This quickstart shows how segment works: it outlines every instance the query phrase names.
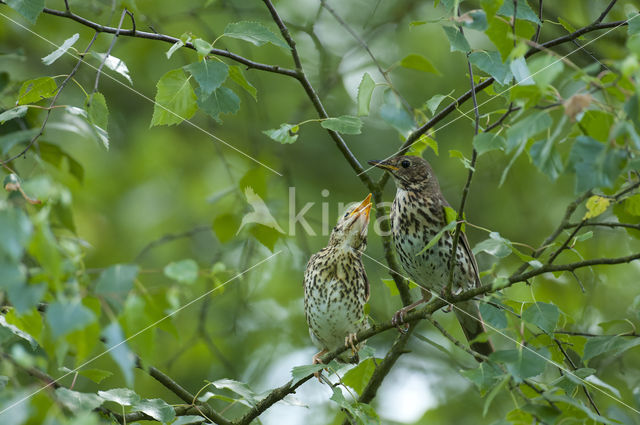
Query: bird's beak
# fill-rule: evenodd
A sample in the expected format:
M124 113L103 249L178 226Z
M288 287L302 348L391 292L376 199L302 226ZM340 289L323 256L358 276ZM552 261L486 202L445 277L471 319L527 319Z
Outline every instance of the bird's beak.
M364 215L364 216L368 221L370 212L372 206L371 199L372 194L370 192L367 197L351 212L350 216L354 216L355 215L359 216Z
M384 170L392 172L398 170L398 169L399 168L389 164L385 161L375 160L372 160L368 161L368 164L380 168Z

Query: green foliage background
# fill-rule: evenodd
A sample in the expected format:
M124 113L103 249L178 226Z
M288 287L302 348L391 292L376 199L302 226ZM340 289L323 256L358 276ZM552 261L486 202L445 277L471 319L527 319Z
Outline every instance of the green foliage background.
M0 286L2 290L0 419L9 424L82 424L114 421L105 408L118 414L140 412L165 423L186 423L199 413L151 376L149 366L155 366L193 394L211 393L202 400L230 421L239 418L272 389L289 381L292 367L308 364L313 354L302 309L302 272L309 255L324 246L322 203L327 205L329 229L342 212L338 205L360 200L369 193L325 129L336 129L360 164L398 152L406 137L470 88L466 50L470 48L476 85L492 76L501 81L478 94L482 130L509 111L503 125L474 139L474 112L469 101L438 123L412 152L430 160L446 197L457 209L474 145L480 151L464 215L470 223L500 235L465 226L488 286L513 273L560 223L567 205L587 190L601 197L580 205L570 221L578 224L588 210L592 215L553 264L622 257L639 252L640 194L636 194L640 123L640 19L624 26L589 32L577 40L585 49L568 42L523 60L536 30L538 1L518 0L515 44L508 11L512 1L358 1L330 4L355 33L361 35L392 83L391 89L361 45L318 1L281 1L274 3L296 41L305 74L333 120L321 122L301 84L290 76L252 69L220 56L203 62L211 45L260 63L295 69L288 47L262 1L188 1L68 2L74 14L117 28L124 7L134 15L137 30L165 34L193 42L198 51L179 47L168 59L169 42L120 36L110 53L127 64L129 79L105 66L92 97L97 70L114 37L100 33L71 81L63 88L42 135L28 152L2 169L4 191L0 204ZM329 389L312 380L300 387L299 397L310 408L276 405L263 414L264 423L341 423L344 407L359 424L403 419L417 423L640 423L640 358L637 350L640 296L637 262L540 275L495 293L491 300L523 317L483 304L485 318L491 325L567 369L574 369L552 337L557 338L581 377L590 376L591 405L579 381L493 331L488 332L500 353L481 368L427 321L421 321L370 409L348 397L360 393L377 364L369 358L345 378L351 389ZM41 60L77 33L80 37L67 52L82 53L95 31L64 17L36 13L42 1L16 0L0 5L0 109L13 115L0 115L0 159L19 153L41 128L53 91L78 61L66 53L47 66ZM544 3L540 43L557 38L593 23L610 2L569 0ZM385 267L364 258L371 286L370 315L374 323L386 322L402 303ZM246 197L248 186L262 199L284 232L256 223L240 227L243 216L253 210ZM289 189L294 187L297 209L314 202L305 216L317 234L289 234ZM366 357L385 357L397 335L392 329L372 337ZM637 17L637 7L632 0L616 2L604 22ZM367 254L385 264L382 243L371 225ZM451 314L440 311L433 316L458 339L463 335ZM394 392L403 392L403 381L420 396L392 403ZM568 228L540 260L544 265L573 229ZM192 125L152 104L152 98L191 119ZM590 95L577 113L568 113L569 102ZM589 225L594 222L629 223L628 229ZM391 201L395 190L391 182L384 187L383 200ZM49 377L60 378L60 389L44 388ZM64 11L64 1L47 1L45 6ZM526 80L511 90L509 73ZM96 357L125 338L131 338L108 354ZM131 29L131 19L126 15L122 28ZM540 70L530 85L525 77ZM380 171L366 171L378 180Z

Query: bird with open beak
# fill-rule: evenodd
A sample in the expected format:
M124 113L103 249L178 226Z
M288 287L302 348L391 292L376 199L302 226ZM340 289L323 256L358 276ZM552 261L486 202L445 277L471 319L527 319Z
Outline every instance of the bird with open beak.
M313 364L320 363L320 357L330 351L342 346L351 347L351 355L346 351L338 357L338 361L355 363L359 362L358 353L359 346L355 334L368 328L368 323L364 313L364 307L369 297L369 284L361 258L362 252L366 249L367 235L371 205L371 193L360 204L347 210L332 231L327 246L312 256L307 264L304 276L304 301L305 313L312 341L321 351L313 356Z
M449 204L442 195L438 181L429 163L421 157L399 155L383 161L371 160L369 164L382 169L391 174L398 189L391 208L390 217L394 245L401 264L409 277L421 287L443 295L450 279L450 261L452 252L453 238L450 232L444 232L436 244L427 250L423 250L435 236L447 225L445 209ZM460 233L455 256L455 263L451 288L453 294L481 285L477 263L464 233ZM485 331L477 304L471 300L457 304L455 309L457 317L468 340L473 341ZM431 297L430 292L423 290L423 299L398 311L393 317L396 324L402 323L405 313ZM494 349L489 341L476 341L471 344L472 349L484 355L490 354Z

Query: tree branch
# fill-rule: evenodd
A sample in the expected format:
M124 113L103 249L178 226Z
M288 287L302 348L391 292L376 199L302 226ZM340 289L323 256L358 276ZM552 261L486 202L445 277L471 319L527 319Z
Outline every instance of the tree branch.
M605 23L595 22L564 36L555 39L541 44L539 48L530 48L523 57L527 58L538 53L543 49L547 49L574 40L587 33L603 29L613 28L627 24L627 20ZM437 124L464 103L472 97L472 91L469 90L447 106L426 123L411 133L399 151L402 153L406 152L411 145L417 141L419 137ZM476 86L474 92L477 93L489 87L494 81L492 76Z
M174 44L181 41L179 38L173 37L168 35L141 31L134 29L128 30L126 29L118 31L118 28L105 26L92 21L68 11L62 11L48 8L44 8L43 13L73 20L100 33L106 33L117 34L120 36L148 39ZM244 57L222 49L212 48L210 54L227 58L242 64L249 68L293 77L297 76L296 71L274 65L270 65L253 61ZM196 50L192 42L184 43L184 47L194 50Z
M273 19L291 50L291 54L296 67L293 77L299 81L315 108L320 118L325 119L329 117L320 99L307 77L303 69L295 43L290 34L285 24L270 0L263 0ZM340 134L332 130L327 129L327 131L347 161L360 179L367 187L371 191L375 190L375 185L355 156L351 151Z

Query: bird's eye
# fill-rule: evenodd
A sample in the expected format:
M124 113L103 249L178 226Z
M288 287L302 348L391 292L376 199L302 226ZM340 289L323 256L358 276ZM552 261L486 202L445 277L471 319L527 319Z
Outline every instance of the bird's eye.
M344 216L344 218L347 218L349 216L350 212L351 211L347 211Z
M401 162L401 166L404 168L408 168L411 164L412 163L408 160L404 160Z

